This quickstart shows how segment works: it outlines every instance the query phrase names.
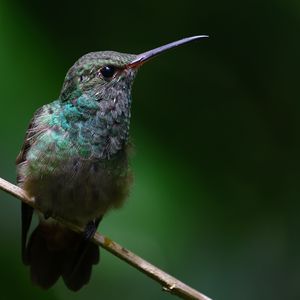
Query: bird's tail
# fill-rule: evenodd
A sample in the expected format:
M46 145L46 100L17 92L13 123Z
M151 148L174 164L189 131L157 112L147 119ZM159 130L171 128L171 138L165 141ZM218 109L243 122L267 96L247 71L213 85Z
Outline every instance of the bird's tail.
M99 262L99 247L91 242L85 242L84 248L82 247L83 243L82 235L72 231L60 224L46 221L47 222L41 222L31 235L26 250L26 258L23 262L30 266L31 279L33 283L45 289L51 288L61 275L68 289L75 291L79 290L83 285L87 284L91 276L92 266Z

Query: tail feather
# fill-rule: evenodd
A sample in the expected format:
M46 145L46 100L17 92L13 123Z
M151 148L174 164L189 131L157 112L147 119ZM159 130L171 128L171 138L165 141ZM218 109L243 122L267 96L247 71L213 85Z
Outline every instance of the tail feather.
M68 229L57 224L52 224L40 223L37 228L33 231L28 243L27 250L28 263L30 266L30 270L32 282L41 287L47 289L54 285L57 280L61 276L69 289L75 291L79 290L84 285L88 283L90 279L93 265L99 263L99 247L91 242L87 246L84 253L79 253L82 236L80 234L73 232ZM77 261L79 257L81 261Z
M31 236L28 244L27 251L27 256L29 261L30 269L30 274L32 282L37 285L43 288L43 289L47 289L54 285L60 276L61 270L62 257L61 252L57 251L52 251L48 249L47 243L43 235L41 230L37 227Z
M79 257L78 253L74 253L74 256L72 260L66 261L63 265L62 276L65 283L67 287L71 290L76 291L80 289L84 285L88 283L90 279L92 270L92 265L97 264L99 260L100 255L98 246L90 242L89 242L83 254L81 252Z

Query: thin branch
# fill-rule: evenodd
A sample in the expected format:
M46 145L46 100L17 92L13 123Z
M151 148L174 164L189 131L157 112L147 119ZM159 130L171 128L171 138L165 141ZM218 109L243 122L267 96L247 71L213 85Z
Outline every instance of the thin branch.
M162 285L164 291L169 292L184 299L197 300L211 300L211 299L163 271L143 259L105 236L96 232L93 238L93 242L100 246L129 264L138 270L144 273ZM0 177L0 189L8 193L17 198L36 209L38 208L33 199L28 196L24 190L14 185ZM84 229L65 221L60 218L55 218L60 222L64 223L67 227L76 232L83 232Z

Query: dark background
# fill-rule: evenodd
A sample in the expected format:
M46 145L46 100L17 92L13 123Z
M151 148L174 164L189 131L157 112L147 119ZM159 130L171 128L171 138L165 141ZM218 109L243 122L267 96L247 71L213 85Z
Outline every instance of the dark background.
M132 162L136 182L127 203L122 210L111 212L102 222L100 231L186 283L215 299L235 300L300 299L299 212L300 185L299 102L300 5L298 0L206 1L79 1L15 1L1 0L0 5L0 129L1 150L0 176L15 183L15 159L21 146L28 123L34 111L44 104L56 99L59 94L66 71L82 55L90 51L109 50L132 53L139 53L183 37L199 34L210 34L210 39L189 44L158 57L140 70L134 85L131 131L136 150ZM1 191L0 214L1 245L0 252L0 299L159 299L174 299L161 291L159 285L102 249L102 262L94 270L90 284L76 294L69 292L61 281L47 293L31 285L27 268L20 261L20 202Z

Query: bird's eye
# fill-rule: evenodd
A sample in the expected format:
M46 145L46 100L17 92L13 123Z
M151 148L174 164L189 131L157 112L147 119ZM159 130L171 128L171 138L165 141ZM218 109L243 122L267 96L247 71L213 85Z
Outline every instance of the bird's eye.
M100 72L104 78L110 78L114 75L116 70L114 66L110 65L109 65L102 67L100 70Z

